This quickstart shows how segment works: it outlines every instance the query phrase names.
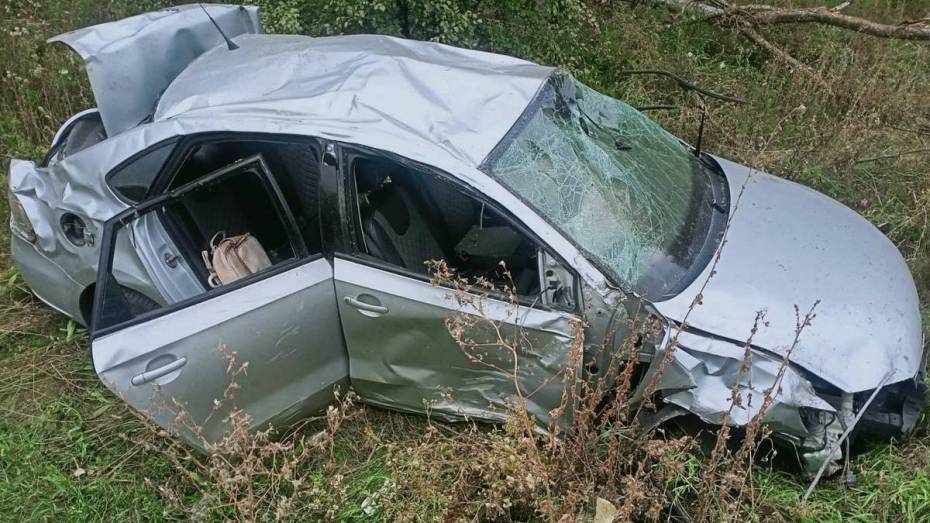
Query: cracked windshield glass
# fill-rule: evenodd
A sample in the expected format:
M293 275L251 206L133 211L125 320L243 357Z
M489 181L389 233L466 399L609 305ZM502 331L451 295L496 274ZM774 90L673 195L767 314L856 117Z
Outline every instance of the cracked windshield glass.
M486 170L537 210L620 283L655 301L671 297L689 285L707 264L719 239L712 231L722 219L713 219L715 201L713 183L720 183L687 146L636 109L586 87L567 74L556 73L530 109L489 158Z

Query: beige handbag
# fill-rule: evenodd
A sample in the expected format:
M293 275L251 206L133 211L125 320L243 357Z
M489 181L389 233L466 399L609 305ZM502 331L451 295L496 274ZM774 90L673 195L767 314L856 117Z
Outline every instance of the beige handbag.
M224 231L220 231L210 240L210 251L202 251L203 260L210 274L208 280L211 287L217 287L221 285L228 284L246 276L256 273L271 266L271 262L266 252L257 239L248 233L227 238Z

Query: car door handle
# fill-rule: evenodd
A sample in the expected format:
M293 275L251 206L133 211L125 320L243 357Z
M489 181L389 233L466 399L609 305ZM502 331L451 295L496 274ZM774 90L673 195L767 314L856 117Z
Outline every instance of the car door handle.
M347 296L343 297L346 303L362 311L378 314L383 314L387 313L389 309L379 303L375 304L364 302L359 300L358 297Z
M187 362L187 357L181 357L154 369L148 370L136 375L131 378L131 385L138 386L147 383L158 378L162 377L183 367Z

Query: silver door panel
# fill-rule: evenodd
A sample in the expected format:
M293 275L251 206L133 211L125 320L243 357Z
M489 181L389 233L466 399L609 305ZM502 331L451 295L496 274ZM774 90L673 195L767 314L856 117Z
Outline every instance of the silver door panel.
M223 419L233 404L228 401L221 410L211 415L215 400L222 400L223 392L231 380L227 372L228 358L235 355L234 367L247 362L247 371L236 379L235 406L244 410L252 417L253 426L264 428L269 423L279 425L301 415L325 407L332 399L333 387L347 384L348 366L337 312L333 304L332 268L326 260L319 259L249 285L93 340L92 345L95 369L105 384L132 406L144 412L160 425L177 431L195 444L201 444L191 433L189 423L178 423L176 398L181 399L194 424L202 425L207 440L216 439L224 430Z
M474 418L500 421L506 419L508 404L516 392L512 369L514 364L511 352L499 347L486 350L482 363L474 361L452 338L445 323L446 318L463 313L474 314L474 310L463 310L454 299L452 291L411 277L337 258L334 263L337 296L350 360L350 374L353 387L364 400L387 407L412 412L425 412L444 419ZM563 391L562 373L569 366L572 318L565 314L520 306L515 308L502 301L487 299L484 303L486 319L503 323L510 334L522 327L523 347L517 358L517 382L526 398L528 410L545 425L550 421L549 411L559 405ZM482 340L490 323L483 320L469 335Z
M197 279L194 272L165 229L157 213L147 213L131 224L131 232L135 249L143 265L151 277L152 284L156 287L167 303L175 303L200 294L206 289Z

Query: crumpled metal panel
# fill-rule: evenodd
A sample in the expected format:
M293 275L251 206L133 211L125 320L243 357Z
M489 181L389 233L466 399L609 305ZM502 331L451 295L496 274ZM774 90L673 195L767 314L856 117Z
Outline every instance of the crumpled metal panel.
M678 334L678 345L674 350L671 363L660 381L658 390L665 390L664 400L684 408L711 424L720 424L725 421L730 426L745 426L762 410L767 390L772 389L772 400L761 420L774 431L804 439L809 432L801 417L801 407L835 413L834 407L816 395L811 383L790 366L784 368L782 378L778 379L779 370L784 359L753 350L748 371L741 371L745 353L742 346L724 341L682 332ZM738 393L737 405L732 405L734 388Z
M101 237L103 221L125 207L103 196L100 185L82 177L71 176L74 165L66 160L48 168L40 168L30 161L12 160L10 170L10 189L22 204L36 233L35 247L48 257L52 259L74 279L88 284L94 281L98 255L96 249L76 246L66 239L59 224L61 216L67 212L77 214L85 220L87 228L97 241Z
M393 153L412 158L418 149L440 147L444 153L476 167L517 120L553 69L511 57L463 49L430 42L420 42L378 35L357 35L319 38L277 35L243 35L234 40L241 48L230 54L223 46L208 52L182 72L162 96L154 119L165 120L183 114L194 117L288 118L337 124L344 135L385 132L397 135L402 140Z
M572 322L568 314L516 306L490 298L483 303L483 314L478 314L472 306L458 303L452 290L336 257L335 270L337 297L368 295L376 298L389 312L380 315L362 312L342 299L338 301L350 362L350 374L354 389L368 402L398 410L424 413L445 420L471 419L505 421L512 412L514 397L522 393L527 411L534 416L542 427L565 422L567 418L553 419L549 412L559 405L565 385L563 376L571 367ZM446 319L471 316L476 322L466 330L465 337L487 347L480 349L462 349L451 335ZM517 350L517 355L499 344L494 328L500 328L504 336Z
M728 178L734 203L744 186L717 267L707 267L688 289L672 299L654 304L664 316L680 321L686 317L691 327L735 340L746 339L757 311L766 310L765 320L754 337L754 344L777 354L785 354L794 341L797 320L795 304L803 315L819 299L811 324L804 329L790 360L848 393L874 389L891 370L890 384L914 377L920 369L923 351L921 320L916 287L904 259L893 244L866 219L836 201L809 188L718 158ZM688 312L696 294L702 292L701 303Z
M137 125L153 113L158 98L178 73L205 51L218 46L227 51L221 36L198 4L190 4L161 10L77 30L51 38L48 42L60 42L72 48L84 59L93 92L108 136L113 136ZM225 5L204 5L210 14L229 37L261 31L257 8Z
M105 182L106 173L149 143L152 135L144 130L123 134L94 145L47 167L38 167L33 161L11 160L9 176L9 187L12 194L21 202L36 233L36 242L29 242L15 236L13 240L14 259L25 280L43 300L78 321L82 322L78 299L81 291L96 281L96 270L99 259L99 243L105 221L128 206L114 196ZM72 212L84 221L93 241L83 246L75 246L64 235L60 225L61 215ZM150 289L141 266L125 268L126 281L139 282L135 289L148 295Z

